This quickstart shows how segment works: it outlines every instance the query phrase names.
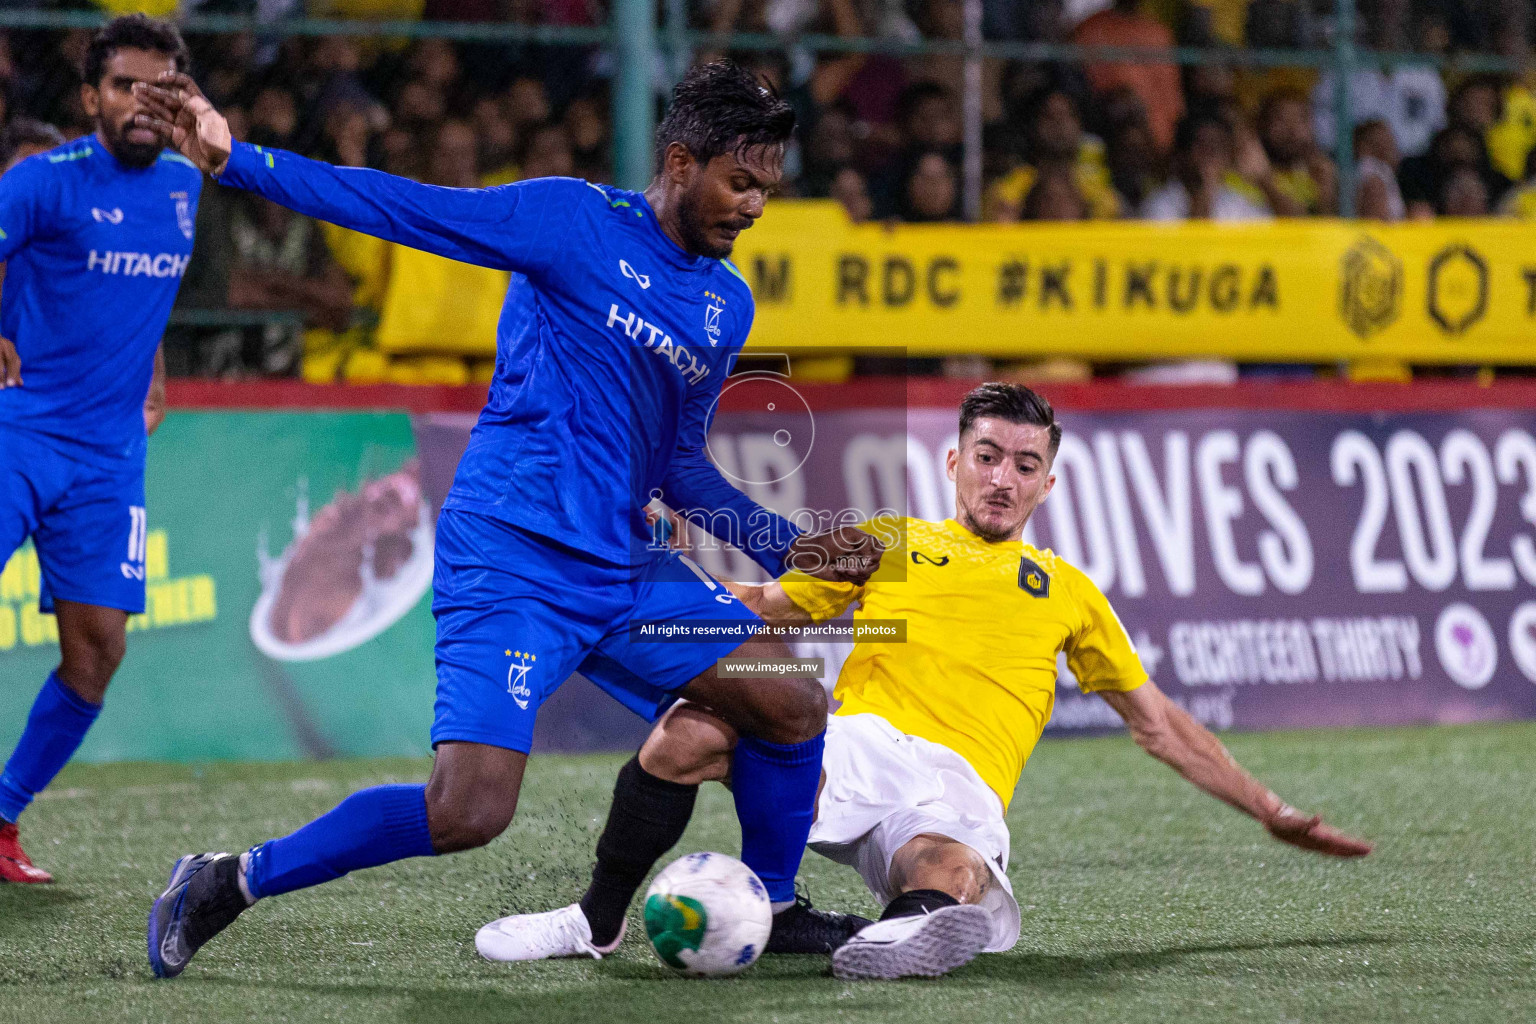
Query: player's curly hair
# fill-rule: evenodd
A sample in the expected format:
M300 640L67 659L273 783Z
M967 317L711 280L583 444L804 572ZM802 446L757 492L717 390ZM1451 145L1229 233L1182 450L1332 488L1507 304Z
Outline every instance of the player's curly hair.
M1056 419L1053 407L1045 397L1023 385L1011 383L989 382L975 387L962 399L960 407L959 435L963 438L978 419L985 417L999 418L1012 423L1035 425L1047 428L1049 439L1048 455L1053 459L1060 444L1062 429Z
M107 63L119 49L141 49L173 57L176 71L185 72L190 64L190 51L176 27L168 22L152 19L139 12L113 19L92 37L83 61L82 80L89 85L99 86Z
M757 146L783 146L789 142L795 127L795 113L771 85L732 60L722 60L692 67L675 87L668 109L656 132L655 163L659 169L667 147L674 142L681 143L701 165L728 153L738 154Z

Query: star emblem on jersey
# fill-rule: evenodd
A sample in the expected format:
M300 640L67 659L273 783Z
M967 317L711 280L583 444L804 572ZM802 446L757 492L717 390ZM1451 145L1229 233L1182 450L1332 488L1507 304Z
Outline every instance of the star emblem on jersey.
M1032 596L1042 598L1049 596L1050 578L1035 562L1028 558L1022 558L1019 571L1018 582L1019 587Z
M194 222L190 208L190 201L188 193L183 190L169 193L171 199L175 202L175 210L178 226L186 239L191 240L194 235Z
M119 208L114 208L107 210L93 207L91 210L92 218L98 223L109 223L115 225L122 223L124 216L123 211Z
M507 650L506 655L514 659L509 668L507 680L508 684L508 692L520 709L524 710L528 708L532 693L526 682L527 675L536 660L536 654Z

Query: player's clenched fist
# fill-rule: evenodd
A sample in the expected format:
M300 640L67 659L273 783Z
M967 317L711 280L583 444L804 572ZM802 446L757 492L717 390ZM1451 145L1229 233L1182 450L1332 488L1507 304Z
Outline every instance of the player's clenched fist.
M1346 835L1323 823L1320 815L1309 816L1289 806L1283 806L1265 822L1266 828L1275 839L1311 851L1336 857L1357 857L1369 854L1374 848L1369 844Z
M825 580L863 585L878 568L885 548L884 543L871 534L853 527L841 527L821 534L800 536L791 547L786 562L789 568Z
M216 176L223 171L231 152L232 138L227 120L214 109L190 76L179 72L165 72L160 76L158 86L139 82L133 85L134 94L146 111L136 116L136 124L169 137L176 148L203 171Z
M21 361L18 353L12 342L0 336L0 388L19 386L22 384L21 373Z

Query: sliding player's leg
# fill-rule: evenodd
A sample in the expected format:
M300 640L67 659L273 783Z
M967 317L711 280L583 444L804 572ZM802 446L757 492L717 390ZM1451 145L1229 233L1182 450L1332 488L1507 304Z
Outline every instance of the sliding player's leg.
M941 906L979 903L996 883L983 855L963 842L942 834L926 833L915 837L899 848L891 860L888 872L893 888L900 894L886 908L885 918L933 910Z
M995 931L992 913L983 903L998 883L982 854L962 841L939 833L922 833L906 841L890 858L886 874L895 896L887 904L880 920L861 930L833 954L834 974L845 979L892 979L911 976L939 976L965 964L987 949Z
M178 975L196 951L256 900L322 884L353 871L411 857L450 853L487 844L512 821L538 707L572 671L612 618L602 596L623 581L601 578L608 571L498 521L461 513L445 513L438 522L433 610L437 621L437 696L432 738L437 755L427 784L385 785L358 791L324 815L287 836L256 845L242 855L214 854L183 857L177 862L167 888L151 909L148 933L151 965L160 978Z
M810 843L813 850L856 869L885 909L880 920L859 932L833 954L833 973L844 978L893 978L943 974L966 963L982 952L1011 949L1019 933L1019 914L1005 870L1010 843L1002 802L962 757L943 745L902 733L878 715L866 714L834 718L826 756L827 781Z
M0 881L31 883L51 881L51 876L31 864L21 847L16 823L21 814L73 756L100 712L106 690L125 653L127 614L144 610L144 556L145 529L142 462L105 469L68 460L40 442L9 435L0 439L0 558L3 563L29 533L34 537L41 575L41 611L56 613L61 651L60 665L48 676L30 710L25 727L0 774Z

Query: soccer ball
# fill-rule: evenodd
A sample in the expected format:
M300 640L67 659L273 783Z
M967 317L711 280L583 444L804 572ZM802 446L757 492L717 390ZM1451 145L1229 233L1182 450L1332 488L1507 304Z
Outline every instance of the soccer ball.
M736 859L716 853L694 853L678 859L658 874L648 892L644 906L644 926L657 956L665 965L689 977L727 977L741 972L757 960L767 942L772 926L771 902L761 881L748 867Z

